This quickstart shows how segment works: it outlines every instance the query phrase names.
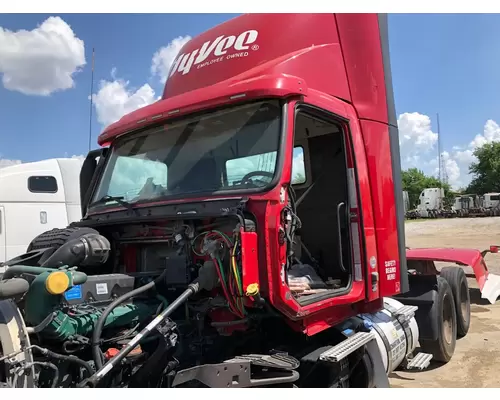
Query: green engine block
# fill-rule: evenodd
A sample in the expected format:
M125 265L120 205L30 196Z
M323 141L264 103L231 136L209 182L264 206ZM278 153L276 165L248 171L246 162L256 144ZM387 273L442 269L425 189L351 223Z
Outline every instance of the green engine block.
M61 269L57 270L48 268L28 267L30 274L36 275L25 298L25 317L26 323L32 326L38 326L52 314L50 321L39 333L43 338L60 341L65 341L76 335L90 336L101 313L98 308L94 309L87 308L72 314L64 312L61 306L61 294L51 294L47 288L47 279L52 272L61 271L67 275L70 283L68 289L72 287L86 282L87 276L83 273L72 270ZM161 301L153 301L149 303L143 302L128 303L115 308L106 319L104 328L112 328L125 327L145 320L155 313Z

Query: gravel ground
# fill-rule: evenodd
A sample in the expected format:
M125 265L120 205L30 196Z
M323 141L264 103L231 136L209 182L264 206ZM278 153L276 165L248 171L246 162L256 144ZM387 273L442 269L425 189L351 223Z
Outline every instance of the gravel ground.
M447 365L432 364L428 370L419 372L398 371L390 376L392 387L406 388L429 387L467 387L478 388L487 387L491 388L500 387L500 375L496 373L496 360L500 359L500 300L493 306L481 298L474 280L468 280L471 288L471 327L467 336L457 341L456 351L451 361ZM500 218L491 217L487 218L453 219L418 221L407 221L406 226L406 233L407 247L465 247L483 250L487 248L492 244L500 244ZM491 273L500 274L500 254L487 254L486 262Z

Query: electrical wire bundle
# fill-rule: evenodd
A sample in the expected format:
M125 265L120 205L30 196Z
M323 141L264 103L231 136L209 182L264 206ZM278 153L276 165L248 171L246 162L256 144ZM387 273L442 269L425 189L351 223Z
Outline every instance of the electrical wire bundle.
M215 265L219 280L231 311L240 318L245 318L245 312L243 300L244 296L240 270L237 259L238 241L238 234L234 235L234 243L229 236L222 232L217 230L209 230L201 233L194 238L192 242L192 249L195 255L202 257L209 255ZM229 269L226 273L223 262L226 251L228 252L230 257L229 264ZM203 237L203 239L197 246L197 240Z

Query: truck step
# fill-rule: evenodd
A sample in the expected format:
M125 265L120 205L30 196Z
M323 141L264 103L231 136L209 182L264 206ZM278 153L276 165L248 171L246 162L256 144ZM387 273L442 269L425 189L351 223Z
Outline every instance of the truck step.
M252 354L237 356L231 361L249 361L251 364L262 367L273 368L288 370L293 370L299 367L300 363L297 359L287 354L283 353L277 353L270 355Z
M426 368L430 365L430 362L433 357L432 354L424 353L420 352L414 357L410 360L406 366L406 369L410 370L413 369L417 369L422 370Z
M415 312L418 310L418 306L416 306L407 305L402 307L395 311L394 315L401 321L407 321L411 319L411 318L415 316Z
M375 338L375 334L372 332L358 332L351 336L345 340L322 353L319 358L322 361L336 363L340 361Z

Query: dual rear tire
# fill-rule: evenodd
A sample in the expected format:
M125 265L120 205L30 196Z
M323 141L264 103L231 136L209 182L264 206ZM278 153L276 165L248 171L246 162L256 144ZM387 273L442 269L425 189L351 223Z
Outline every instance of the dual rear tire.
M429 311L431 320L436 321L438 329L437 340L420 340L420 345L423 352L432 354L435 362L447 363L452 357L455 350L457 337L463 337L468 333L470 325L470 297L468 283L463 269L459 267L446 267L441 270L440 274L437 278L437 299Z

